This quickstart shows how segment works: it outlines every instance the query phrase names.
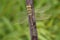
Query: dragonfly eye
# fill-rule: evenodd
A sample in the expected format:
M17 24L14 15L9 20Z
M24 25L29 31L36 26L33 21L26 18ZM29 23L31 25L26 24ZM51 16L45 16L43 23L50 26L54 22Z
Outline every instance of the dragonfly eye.
M31 7L31 5L27 5L27 7Z

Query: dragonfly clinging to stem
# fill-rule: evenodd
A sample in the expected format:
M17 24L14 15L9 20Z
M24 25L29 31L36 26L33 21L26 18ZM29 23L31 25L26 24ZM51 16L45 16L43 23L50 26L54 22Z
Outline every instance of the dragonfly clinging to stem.
M37 33L36 25L35 16L33 4L33 0L26 0L26 6L28 14L29 20L30 30L31 36L31 40L38 40Z

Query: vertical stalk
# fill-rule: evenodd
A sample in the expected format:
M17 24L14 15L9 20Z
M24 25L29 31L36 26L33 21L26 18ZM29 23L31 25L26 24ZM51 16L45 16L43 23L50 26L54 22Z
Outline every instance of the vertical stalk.
M35 16L33 4L33 0L26 0L27 12L28 12L29 22L30 28L31 40L38 40L37 33L36 25Z

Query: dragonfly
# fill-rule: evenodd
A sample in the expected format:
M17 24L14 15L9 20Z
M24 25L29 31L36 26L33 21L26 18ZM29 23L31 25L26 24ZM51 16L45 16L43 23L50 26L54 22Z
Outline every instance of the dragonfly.
M29 22L30 28L31 40L38 40L37 30L36 25L35 15L33 3L33 0L26 0L26 6L28 14Z

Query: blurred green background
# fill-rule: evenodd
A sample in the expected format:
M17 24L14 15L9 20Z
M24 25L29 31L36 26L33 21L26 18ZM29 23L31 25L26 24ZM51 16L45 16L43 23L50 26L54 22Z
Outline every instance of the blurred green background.
M0 0L0 40L31 40L30 37L30 30L28 21L28 17L26 9L26 0ZM60 40L60 0L34 0L34 6L35 10L36 22L38 34L38 40Z

